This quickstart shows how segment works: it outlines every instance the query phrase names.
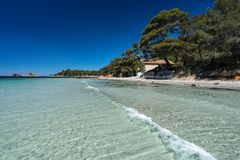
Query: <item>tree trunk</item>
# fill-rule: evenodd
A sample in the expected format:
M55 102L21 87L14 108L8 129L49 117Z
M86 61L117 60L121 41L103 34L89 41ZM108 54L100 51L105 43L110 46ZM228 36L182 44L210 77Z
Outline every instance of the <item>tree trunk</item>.
M200 57L202 63L203 61L203 59L201 51L199 47L197 48L198 50L199 55Z
M166 63L167 69L172 70L172 68L170 63L166 57L164 59Z

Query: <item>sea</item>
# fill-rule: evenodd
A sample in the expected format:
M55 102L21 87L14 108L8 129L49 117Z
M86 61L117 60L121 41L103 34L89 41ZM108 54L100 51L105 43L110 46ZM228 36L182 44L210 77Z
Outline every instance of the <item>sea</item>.
M172 85L148 84L137 82L114 81L108 80L64 78L1 78L0 83L0 160L7 160L127 160L240 160L240 92L238 91L201 88Z

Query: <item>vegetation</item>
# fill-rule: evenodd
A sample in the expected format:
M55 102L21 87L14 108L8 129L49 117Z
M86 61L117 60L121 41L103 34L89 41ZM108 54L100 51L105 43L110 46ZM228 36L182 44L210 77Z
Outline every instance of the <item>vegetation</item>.
M146 27L143 32L141 40L141 48L143 53L150 54L152 58L157 57L165 59L165 60L171 69L168 59L175 61L175 63L180 64L174 68L180 71L193 73L200 77L203 76L208 76L202 73L210 71L209 72L225 70L231 70L240 68L240 0L215 0L215 7L212 9L208 9L207 13L190 18L188 13L184 12L179 9L173 9L166 11L162 11L154 17Z
M142 62L141 63L139 55L140 53L140 49L138 49L138 44L134 42L133 49L128 49L126 52L122 53L122 57L118 57L112 60L109 65L106 66L100 69L100 73L105 76L110 74L115 77L125 77L136 76L137 72L140 72L144 70L144 66Z
M99 71L87 70L73 70L67 69L65 70L61 70L63 71L59 72L56 74L54 75L57 76L69 77L78 76L97 76L101 75L99 73Z
M177 9L165 10L154 16L144 30L139 45L136 41L132 48L123 53L122 56L114 59L106 66L97 71L88 71L66 70L57 74L60 75L70 76L77 75L108 75L110 74L117 77L122 76L122 77L135 76L138 71L143 71L144 67L140 59L156 58L157 57L165 60L167 65L167 69L174 69L178 75L195 74L198 78L210 77L210 74L218 78L222 76L225 77L231 77L234 70L240 69L240 0L215 0L214 8L207 10L205 14L190 17L188 13ZM220 75L221 72L230 73L231 70L231 75ZM176 63L173 67L169 62L169 60L170 60Z

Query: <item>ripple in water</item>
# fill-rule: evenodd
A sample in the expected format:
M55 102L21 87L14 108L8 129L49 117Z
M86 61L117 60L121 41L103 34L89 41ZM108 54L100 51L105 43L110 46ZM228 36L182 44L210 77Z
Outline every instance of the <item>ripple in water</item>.
M145 115L140 113L136 109L125 107L127 106L136 107L133 105L124 105L137 95L142 94L139 90L133 93L130 91L122 90L110 84L106 85L104 81L93 80L61 79L27 79L20 81L15 80L0 82L0 159L85 159L140 159L144 160L149 159L164 159L168 160L175 159L193 159L197 160L208 159L215 159L211 154L195 144L191 143L180 138L168 130L159 125ZM120 99L116 97L123 96L129 97L122 99L124 103L119 103ZM144 99L138 101L143 103ZM111 90L111 98L109 94Z

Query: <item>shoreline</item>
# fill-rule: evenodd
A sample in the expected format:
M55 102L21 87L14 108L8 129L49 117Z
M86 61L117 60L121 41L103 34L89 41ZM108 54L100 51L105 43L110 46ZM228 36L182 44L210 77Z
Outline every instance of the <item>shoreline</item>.
M183 86L196 87L212 89L216 89L231 90L240 91L240 81L228 80L204 80L186 79L172 79L164 80L150 79L146 79L137 77L119 78L116 77L112 78L101 77L98 79L108 80L121 81L134 82L147 83L158 84L177 85Z

